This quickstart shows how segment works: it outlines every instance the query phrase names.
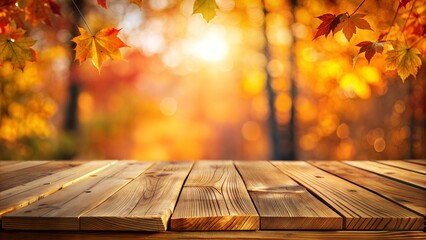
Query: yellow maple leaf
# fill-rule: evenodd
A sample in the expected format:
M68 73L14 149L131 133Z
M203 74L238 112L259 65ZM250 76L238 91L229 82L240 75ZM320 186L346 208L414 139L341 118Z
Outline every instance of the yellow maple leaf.
M401 78L403 82L410 74L416 77L418 70L418 68L422 65L422 61L420 57L420 51L416 48L412 47L410 48L406 46L406 44L400 42L396 42L391 45L395 48L387 53L386 61L387 65L386 70L397 70L398 74Z
M94 35L92 35L83 28L79 27L80 35L71 40L76 43L76 59L83 63L87 58L91 58L93 63L99 71L103 63L107 60L121 60L123 59L119 50L119 48L128 46L118 38L117 35L120 30L113 28L106 28L101 30Z
M36 41L29 37L24 37L25 30L20 29L11 29L9 33L0 34L0 64L6 61L10 61L13 67L20 68L22 71L25 66L26 61L32 61L32 62L36 61L36 55L35 51L31 48L35 43Z
M216 13L217 5L215 1L216 0L195 0L193 7L193 14L200 13L201 13L204 19L208 22L216 16Z

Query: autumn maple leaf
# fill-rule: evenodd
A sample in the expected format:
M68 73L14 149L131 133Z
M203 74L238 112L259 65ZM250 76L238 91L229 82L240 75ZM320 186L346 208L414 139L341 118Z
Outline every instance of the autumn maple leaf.
M16 26L22 27L24 25L24 21L22 20L22 16L24 11L16 6L17 0L2 0L0 3L0 33L2 33L6 32L6 28L13 22L17 25Z
M315 39L323 35L326 37L330 34L329 33L335 29L339 22L341 14L337 16L333 14L327 13L316 18L318 18L323 21L317 28L317 31L313 39Z
M413 0L399 0L399 4L400 2L399 6L402 7L404 7L405 8L408 3L412 1Z
M418 68L422 65L422 61L420 57L420 51L416 48L412 47L412 48L407 47L405 43L395 42L393 45L394 49L388 52L386 60L387 66L386 70L397 70L398 75L400 76L403 81L411 74L415 77L418 71Z
M36 59L36 55L35 51L31 47L36 43L32 38L24 36L25 31L21 29L13 29L13 27L9 33L0 34L0 65L7 61L11 62L14 69L16 67L21 69L22 71L25 66L26 61L30 61L34 62Z
M92 35L83 28L78 27L79 31L81 35L76 37L71 40L76 43L76 59L83 63L87 58L91 58L93 63L99 71L103 63L107 60L121 60L123 59L119 50L119 48L128 46L118 38L117 35L120 30L113 28L106 28L101 30L94 35Z
M215 1L216 0L195 0L193 7L193 14L200 13L201 13L204 19L208 22L216 16L216 13L217 5Z
M358 54L365 52L365 56L369 64L374 55L377 53L382 53L384 50L384 44L387 42L383 41L375 42L368 41L364 41L359 43L355 46L361 47Z
M356 28L372 30L371 26L370 25L367 21L362 18L366 16L365 14L356 14L350 15L346 13L347 14L341 14L339 18L339 22L335 28L333 30L333 35L337 32L341 30L343 30L343 32L348 41L349 41L356 32Z
M107 5L106 0L97 0L98 5L99 5L104 8L107 9L108 8Z
M51 14L53 13L57 15L60 15L60 6L53 0L29 0L29 1L25 8L26 15L26 19L30 21L34 25L41 21L42 22L48 25L51 25Z
M143 0L129 0L129 2L135 4L140 7L142 7L143 3Z

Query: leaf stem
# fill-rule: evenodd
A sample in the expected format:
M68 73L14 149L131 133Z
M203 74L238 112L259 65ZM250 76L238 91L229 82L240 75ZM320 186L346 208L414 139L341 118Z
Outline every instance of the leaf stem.
M360 8L364 3L366 0L363 0L360 4L354 11L351 15L350 13L350 16L354 15Z
M399 4L394 16L392 22L389 27L387 33L386 31L386 36L385 41L390 32L392 28L395 23L397 16L401 7L401 4Z
M93 37L93 34L84 16L81 11L77 5L74 0L71 0L76 8L82 19L88 30Z
M417 0L414 0L411 7L409 14L407 17L407 18L401 30L402 34L404 32L405 28L410 17L413 11L416 1Z
M416 40L413 44L410 45L412 46L409 46L410 49L414 47L419 43L422 41L426 40L425 38L420 37L420 38Z

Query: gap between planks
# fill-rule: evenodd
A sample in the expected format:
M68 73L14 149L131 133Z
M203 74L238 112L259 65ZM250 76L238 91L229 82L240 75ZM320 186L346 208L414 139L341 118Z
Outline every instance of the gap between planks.
M64 170L56 173L13 188L0 192L0 217L6 213L19 209L37 201L73 184L92 174L94 174L116 163L116 161L92 161L71 169Z
M421 188L426 189L426 178L423 174L410 171L387 165L372 161L344 161L345 163L358 168L362 169L390 178Z
M118 190L145 171L151 163L131 161L121 161L108 168L95 174L89 176L67 188L26 207L3 216L3 229L32 230L79 230L80 226L79 217L97 206Z
M307 188L345 218L345 229L352 230L422 230L424 225L424 218L414 213L367 190L338 177L317 168L305 162L299 161L294 162L271 162L285 173Z
M167 230L167 226L185 180L191 170L192 162L161 162L157 163L114 194L104 202L89 212L81 216L81 230L103 230L126 231L163 231Z
M231 161L201 161L195 163L184 185L170 222L171 230L179 231L212 230L257 230L259 227L259 217L242 180Z
M343 225L342 217L336 213L298 184L270 163L266 161L235 161L234 163L238 171L242 177L248 191L260 216L260 229L277 229L300 230L304 229L315 230L319 230L342 229Z

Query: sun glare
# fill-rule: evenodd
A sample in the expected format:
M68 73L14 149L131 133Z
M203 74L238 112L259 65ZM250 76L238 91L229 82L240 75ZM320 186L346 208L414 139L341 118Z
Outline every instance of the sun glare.
M196 48L196 52L199 57L204 60L210 62L218 62L224 59L228 52L228 43L227 45L225 30L220 28L210 28L197 44Z

